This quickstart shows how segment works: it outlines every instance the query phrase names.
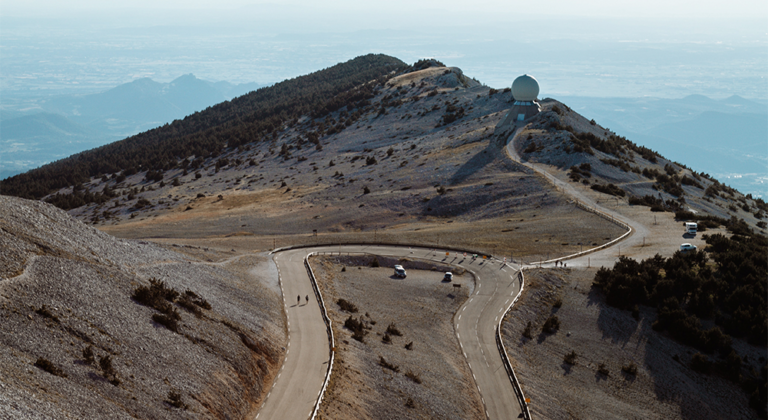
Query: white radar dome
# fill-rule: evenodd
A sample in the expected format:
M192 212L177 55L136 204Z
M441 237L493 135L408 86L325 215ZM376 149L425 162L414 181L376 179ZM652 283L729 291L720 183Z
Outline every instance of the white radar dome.
M512 91L513 97L516 101L527 102L536 101L539 91L539 85L535 78L529 75L525 74L515 79L512 85Z

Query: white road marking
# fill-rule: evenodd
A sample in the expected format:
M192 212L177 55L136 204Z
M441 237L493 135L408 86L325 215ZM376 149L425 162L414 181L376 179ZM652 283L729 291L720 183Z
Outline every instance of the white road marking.
M460 314L458 319L460 320L461 319L461 315Z

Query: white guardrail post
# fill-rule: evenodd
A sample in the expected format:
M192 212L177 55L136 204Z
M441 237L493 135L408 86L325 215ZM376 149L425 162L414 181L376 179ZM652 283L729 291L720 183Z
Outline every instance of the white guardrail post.
M310 420L314 420L316 418L320 405L329 382L333 366L335 353L335 343L332 328L332 323L327 313L323 298L312 269L308 261L309 257L316 253L312 252L305 257L304 262L306 267L314 290L321 309L322 315L326 325L329 338L329 349L330 357L327 370L326 377L321 390L319 394L314 408L310 417Z
M505 346L501 337L501 325L504 319L517 301L519 300L524 288L524 279L522 265L518 274L520 282L520 288L519 292L515 298L504 312L497 325L496 332L497 348L498 346L501 357L509 378L512 384L521 407L524 420L531 420L530 411L520 384L516 376L509 360Z

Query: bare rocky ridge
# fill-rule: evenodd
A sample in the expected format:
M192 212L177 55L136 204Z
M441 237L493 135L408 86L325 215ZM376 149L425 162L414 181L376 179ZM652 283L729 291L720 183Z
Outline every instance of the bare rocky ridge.
M265 262L264 256L250 255L217 263L203 263L199 259L144 242L117 239L72 219L68 214L43 203L0 196L0 255L2 271L0 287L0 418L241 418L256 408L280 361L285 336L278 294L248 269ZM177 304L172 305L180 315L177 334L152 319L159 312L130 298L138 285L149 286L149 278L157 278L183 295L188 289L210 304L210 309L199 308L200 318ZM186 409L172 406L171 393L177 393ZM106 356L110 359L113 373L98 364ZM90 346L95 360L89 363L82 351ZM43 369L40 360L48 361L53 368Z

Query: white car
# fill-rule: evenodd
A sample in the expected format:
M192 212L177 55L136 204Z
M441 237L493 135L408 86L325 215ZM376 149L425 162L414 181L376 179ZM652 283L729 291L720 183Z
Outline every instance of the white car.
M400 278L406 278L406 270L400 265L396 265L394 267L395 272L394 275Z
M450 272L446 272L444 276L443 281L451 282L453 277L453 274Z
M682 245L681 243L680 250L682 252L693 251L697 250L697 247L696 246L689 243L683 243Z

